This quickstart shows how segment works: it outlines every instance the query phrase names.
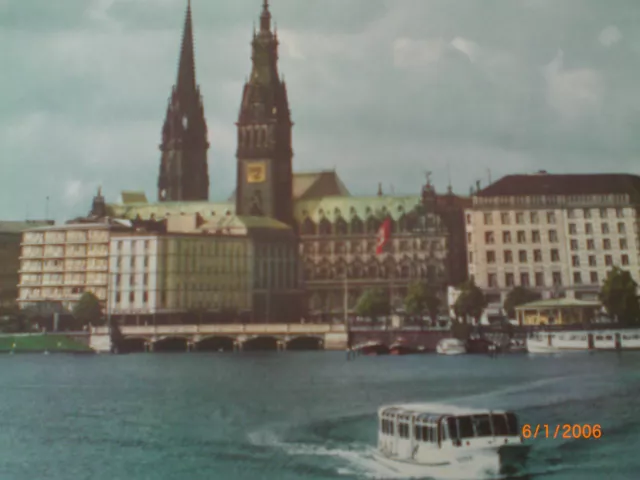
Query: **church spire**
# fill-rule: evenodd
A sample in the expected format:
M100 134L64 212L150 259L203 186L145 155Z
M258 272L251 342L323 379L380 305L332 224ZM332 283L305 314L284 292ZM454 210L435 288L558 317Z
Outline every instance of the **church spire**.
M263 10L260 19L260 32L270 32L271 12L270 14L268 0L264 0L263 5Z
M191 2L188 0L184 26L182 42L179 63L177 82L177 90L183 92L196 90L195 71L194 46L191 7Z

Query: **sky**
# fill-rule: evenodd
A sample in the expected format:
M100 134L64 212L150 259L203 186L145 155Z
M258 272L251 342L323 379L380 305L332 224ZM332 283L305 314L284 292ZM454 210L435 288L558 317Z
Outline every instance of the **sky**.
M270 0L280 42L280 71L286 78L293 121L294 171L336 169L353 195L374 195L381 181L384 193L417 194L429 170L438 191L446 190L449 176L455 192L466 195L478 179L482 187L506 174L546 170L552 173L624 172L640 174L640 91L638 87L640 52L640 2L634 0L350 0ZM171 88L175 82L186 0L0 0L0 220L49 217L62 220L87 213L99 185L109 201L117 201L121 190L144 190L150 200L156 200L160 134ZM197 80L203 94L210 139L209 162L212 201L226 200L235 188L235 129L243 84L250 71L250 40L261 9L261 0L210 1L192 0Z

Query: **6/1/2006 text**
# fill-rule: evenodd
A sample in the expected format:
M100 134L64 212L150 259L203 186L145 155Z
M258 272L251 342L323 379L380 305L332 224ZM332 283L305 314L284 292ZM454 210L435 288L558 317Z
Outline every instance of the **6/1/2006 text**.
M546 438L579 439L598 439L602 437L602 430L600 424L560 424L556 425L540 424L523 424L521 431L523 438L528 439Z

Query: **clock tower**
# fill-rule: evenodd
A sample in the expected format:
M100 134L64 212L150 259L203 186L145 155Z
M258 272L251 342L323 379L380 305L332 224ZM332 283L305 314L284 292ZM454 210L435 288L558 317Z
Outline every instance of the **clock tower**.
M289 225L293 225L292 175L292 126L285 83L279 76L277 65L278 57L278 46L277 33L271 31L271 15L269 9L268 0L264 0L259 30L253 34L252 47L252 68L250 77L244 87L237 126L238 134L236 208L237 215L270 217Z

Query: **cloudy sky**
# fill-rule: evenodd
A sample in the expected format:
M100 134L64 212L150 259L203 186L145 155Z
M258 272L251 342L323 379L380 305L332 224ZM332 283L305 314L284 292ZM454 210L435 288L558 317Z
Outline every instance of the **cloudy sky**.
M456 192L468 193L470 184L511 173L546 169L552 172L614 171L640 173L640 87L640 3L636 0L362 0L270 0L280 39L280 68L287 81L294 123L295 171L336 168L353 194L374 194L380 181L387 192L417 193L427 170L431 170L438 189L446 189L448 169ZM0 156L0 219L43 218L48 195L50 215L59 220L86 213L93 193L100 184L109 200L116 200L121 190L145 190L150 200L156 197L160 134L171 86L175 80L186 0L0 0ZM235 131L242 85L250 69L250 42L253 23L259 16L261 0L192 0L196 46L197 76L204 98L210 137L211 199L226 199L235 186Z

